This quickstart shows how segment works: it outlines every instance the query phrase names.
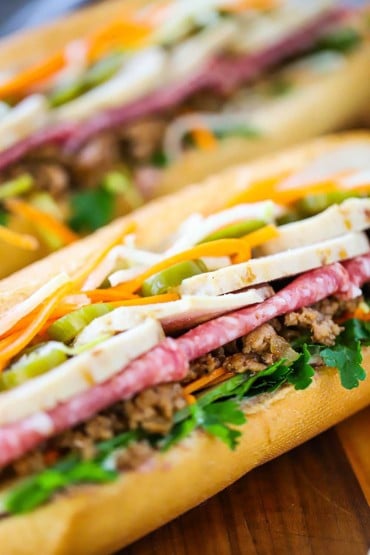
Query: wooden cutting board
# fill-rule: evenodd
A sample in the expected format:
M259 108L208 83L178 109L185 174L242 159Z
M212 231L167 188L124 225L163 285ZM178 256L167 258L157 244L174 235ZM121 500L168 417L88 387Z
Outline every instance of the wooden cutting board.
M370 408L344 423L285 455L253 471L218 495L129 547L121 551L119 555L334 555L366 555L370 547L370 511L365 496L370 500Z

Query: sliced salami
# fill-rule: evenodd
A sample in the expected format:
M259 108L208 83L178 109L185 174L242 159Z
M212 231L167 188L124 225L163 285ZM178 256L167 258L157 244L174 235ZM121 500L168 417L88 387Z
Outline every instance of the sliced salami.
M161 383L181 380L186 374L188 369L188 362L183 352L173 338L166 338L163 342L147 353L128 365L122 372L109 381L94 387L51 410L47 412L38 413L21 421L0 428L0 466L4 466L38 445L47 438L59 433L89 418L106 407L111 405L120 400L132 397L136 393L151 386Z
M72 122L67 122L39 130L33 134L18 142L6 149L0 152L0 170L2 170L16 162L22 158L31 151L44 145L57 144L63 143L72 133L75 129L75 124Z
M370 280L370 253L365 255L357 257L348 261L343 264L349 274L351 282L356 286L359 287Z
M336 263L329 266L319 268L303 274L294 280L277 294L262 303L220 317L200 325L186 333L178 339L178 344L184 351L189 360L193 360L252 331L264 323L276 317L314 303L335 293L347 293L352 290L348 274L340 263Z

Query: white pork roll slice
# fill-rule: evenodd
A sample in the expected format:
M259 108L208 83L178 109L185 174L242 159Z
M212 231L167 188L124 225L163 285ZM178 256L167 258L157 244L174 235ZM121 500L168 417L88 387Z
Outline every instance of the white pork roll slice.
M179 288L181 295L219 295L239 290L243 288L302 273L315 268L364 254L370 251L369 242L365 233L361 232L348 233L340 237L315 244L293 249L262 257L249 260L249 261L211 272L200 274L184 280Z
M265 255L276 253L282 251L316 243L346 234L350 231L361 231L370 227L370 199L350 198L339 205L335 204L324 211L314 216L301 221L291 223L279 227L279 236L275 239L268 241L259 247L258 252Z
M0 425L20 420L38 412L48 410L97 384L106 381L119 372L130 362L151 349L163 339L164 335L161 325L153 319L147 319L135 328L110 338L81 354L72 358L49 372L33 379L10 391L0 394Z
M264 286L257 289L250 289L244 292L215 297L205 296L187 296L172 302L152 304L137 306L120 307L105 315L95 319L81 332L76 341L75 346L79 347L90 343L101 337L123 331L136 325L149 316L159 320L167 333L186 329L210 319L234 310L263 301L274 293L272 287Z

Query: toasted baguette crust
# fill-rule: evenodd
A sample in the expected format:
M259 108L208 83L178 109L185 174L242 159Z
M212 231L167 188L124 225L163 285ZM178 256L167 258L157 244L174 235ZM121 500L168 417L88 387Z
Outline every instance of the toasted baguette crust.
M248 422L240 428L244 434L236 451L231 451L220 441L198 432L165 455L159 455L139 471L128 473L112 485L83 487L62 495L58 499L28 515L8 518L0 523L0 542L2 553L9 555L30 555L36 553L47 555L91 555L106 554L126 545L188 510L226 487L247 472L302 443L366 406L370 399L370 376L356 390L348 391L340 385L337 372L331 368L321 371L311 387L303 391L287 388L263 401L246 407ZM364 365L370 370L370 349L364 351Z

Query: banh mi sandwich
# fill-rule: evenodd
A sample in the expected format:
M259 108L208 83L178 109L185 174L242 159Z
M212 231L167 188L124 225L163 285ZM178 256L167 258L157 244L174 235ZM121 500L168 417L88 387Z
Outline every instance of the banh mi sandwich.
M367 283L370 279L370 244L366 233L370 226L369 174L370 134L362 133L322 139L288 152L219 174L205 182L156 201L0 282L1 313L0 318L0 479L0 546L6 555L47 554L106 554L122 547L211 496L253 468L325 430L370 403L369 354L370 333Z
M6 41L0 49L0 59L3 73L0 85L0 219L1 277L103 225L136 207L148 197L165 193L202 178L229 165L247 160L277 148L350 124L370 99L370 47L367 23L361 12L348 11L328 0L300 1L181 0L176 2L143 2L107 3L63 24Z

